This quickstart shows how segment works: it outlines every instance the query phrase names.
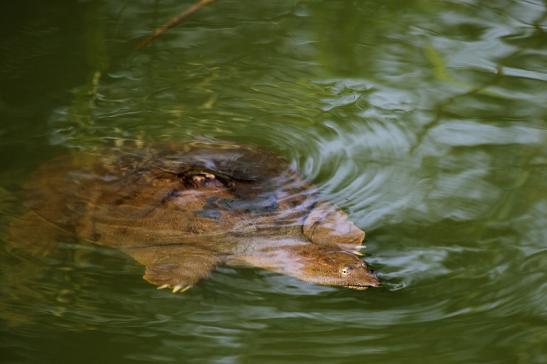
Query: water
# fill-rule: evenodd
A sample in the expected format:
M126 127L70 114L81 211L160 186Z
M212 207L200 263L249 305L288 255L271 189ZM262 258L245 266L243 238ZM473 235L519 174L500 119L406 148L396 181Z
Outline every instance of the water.
M381 274L386 286L362 292L309 285L293 279L258 270L221 268L208 280L180 296L156 290L141 279L142 268L118 252L93 246L67 244L50 256L32 258L16 253L0 237L0 359L7 363L42 363L81 362L288 363L373 361L377 363L547 363L547 219L546 44L547 5L539 1L388 1L287 1L242 3L226 0L211 5L143 50L133 49L137 39L182 9L180 0L158 2L138 1L57 2L53 5L37 1L3 3L0 48L0 222L3 227L21 205L21 185L37 165L68 149L91 150L101 145L154 143L201 138L256 144L272 149L294 163L302 174L314 181L328 198L346 210L356 224L367 231L367 258Z

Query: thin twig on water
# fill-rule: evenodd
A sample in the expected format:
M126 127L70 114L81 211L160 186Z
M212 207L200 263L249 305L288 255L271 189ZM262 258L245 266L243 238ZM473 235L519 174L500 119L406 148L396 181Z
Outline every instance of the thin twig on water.
M153 41L166 31L174 27L183 21L188 17L196 12L202 8L216 1L217 0L199 0L176 16L171 19L167 22L161 26L157 28L148 36L138 43L137 48L139 49L144 47Z

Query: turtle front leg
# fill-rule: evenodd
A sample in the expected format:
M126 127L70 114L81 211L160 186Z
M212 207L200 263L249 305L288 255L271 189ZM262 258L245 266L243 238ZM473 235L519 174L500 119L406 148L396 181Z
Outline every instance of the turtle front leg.
M326 202L321 202L312 209L306 218L303 225L303 233L313 243L321 245L333 246L348 251L358 254L365 237L365 232L357 227L354 223L350 221L347 214L334 206Z
M137 261L145 266L145 273L143 278L147 281L159 287L157 289L170 288L174 293L183 292L189 289L200 280L207 277L214 268L220 261L218 257L209 251L190 246L152 246L141 248L128 248L124 249L125 253L131 256Z

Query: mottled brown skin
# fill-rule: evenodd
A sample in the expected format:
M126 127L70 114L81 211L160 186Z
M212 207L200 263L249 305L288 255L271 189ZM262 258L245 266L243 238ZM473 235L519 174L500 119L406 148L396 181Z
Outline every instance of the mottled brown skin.
M292 276L311 283L362 289L379 285L378 279L357 256L365 233L355 226L341 210L318 198L317 191L291 171L284 160L268 152L250 147L227 144L193 143L161 149L144 149L131 151L72 155L48 163L35 173L27 187L26 212L12 222L9 229L11 241L35 253L45 253L54 247L56 242L75 235L81 240L120 249L145 266L144 279L161 288L170 288L174 291L185 290L207 276L218 265L249 265Z

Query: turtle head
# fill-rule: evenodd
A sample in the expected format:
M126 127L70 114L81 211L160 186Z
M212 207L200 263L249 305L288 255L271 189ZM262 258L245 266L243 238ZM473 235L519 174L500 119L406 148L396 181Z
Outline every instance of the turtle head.
M360 259L357 255L345 251L335 250L323 247L317 247L310 249L308 244L308 249L302 252L298 259L298 264L295 265L296 269L291 272L293 276L308 282L324 285L339 286L359 290L364 290L370 287L376 287L380 285L380 282L373 270L369 269L366 263Z

